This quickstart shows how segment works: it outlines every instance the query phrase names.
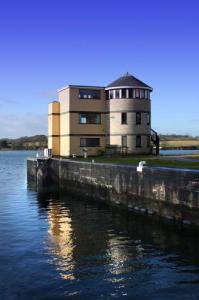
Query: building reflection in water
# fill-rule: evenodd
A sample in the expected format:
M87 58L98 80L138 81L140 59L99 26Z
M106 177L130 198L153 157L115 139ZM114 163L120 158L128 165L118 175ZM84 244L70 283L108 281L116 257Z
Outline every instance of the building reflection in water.
M53 254L54 258L53 260L57 267L57 270L59 270L60 276L64 279L72 280L75 279L74 271L75 265L73 254L75 247L73 241L73 231L71 219L69 210L63 208L56 202L55 204L52 199L49 204L47 217L49 226L48 233L50 237L50 242L48 246L48 249L52 255Z
M112 281L117 282L115 281L120 281L120 279L117 275L120 275L124 274L127 272L133 272L138 269L140 269L144 267L144 265L139 263L138 260L143 257L144 253L144 249L140 240L135 241L132 245L132 241L128 241L128 237L123 237L116 235L110 234L108 239L107 240L107 257L109 260L109 262L107 266L109 271L112 275L116 275L116 276L117 277L112 277Z
M167 263L173 266L173 262L180 265L182 261L188 261L199 265L198 251L199 247L198 239L192 239L189 235L180 233L172 227L167 224L159 223L155 220L114 208L111 209L101 204L94 204L74 197L68 194L58 193L54 195L38 194L38 199L39 211L48 223L48 237L47 250L51 257L52 262L62 278L69 281L75 279L74 283L79 282L83 290L85 282L88 282L90 289L91 280L101 281L107 289L114 289L118 295L124 291L129 283L137 285L139 278L139 274L144 274L145 281L150 283L155 282L162 271L161 265ZM168 276L169 280L164 284L169 284L173 278ZM155 268L154 275L150 270ZM101 291L101 284L99 294Z

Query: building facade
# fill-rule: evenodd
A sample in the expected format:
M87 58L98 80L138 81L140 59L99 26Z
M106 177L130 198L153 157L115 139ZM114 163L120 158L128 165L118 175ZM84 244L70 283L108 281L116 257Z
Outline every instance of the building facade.
M52 149L52 154L59 156L83 155L86 151L88 155L99 155L105 151L112 150L125 153L142 153L144 154L151 153L151 101L150 97L152 88L128 73L113 82L106 87L94 86L86 86L70 85L58 91L58 101L50 102L48 113L48 148Z

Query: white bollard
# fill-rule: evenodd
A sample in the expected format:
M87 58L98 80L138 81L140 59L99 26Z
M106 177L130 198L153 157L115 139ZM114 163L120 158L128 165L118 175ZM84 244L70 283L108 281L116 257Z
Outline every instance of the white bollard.
M137 167L137 172L142 172L143 170L144 164L146 164L146 161L140 161Z

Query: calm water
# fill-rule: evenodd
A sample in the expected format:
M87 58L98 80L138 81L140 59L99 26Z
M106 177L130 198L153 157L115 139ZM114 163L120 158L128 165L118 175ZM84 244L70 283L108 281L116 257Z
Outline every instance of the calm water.
M145 217L137 216L130 212L122 211L94 202L84 200L79 197L54 192L44 193L38 193L27 187L26 178L26 157L32 154L27 152L0 152L0 300L21 299L91 299L172 299L199 299L199 236L186 233L156 222Z
M160 150L160 155L186 155L199 154L199 150L185 149L172 149L170 150Z

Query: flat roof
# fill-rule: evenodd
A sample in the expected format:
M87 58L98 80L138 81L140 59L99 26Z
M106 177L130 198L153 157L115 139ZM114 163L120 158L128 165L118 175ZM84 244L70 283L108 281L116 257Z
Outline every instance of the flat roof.
M58 93L59 92L65 89L70 88L76 88L91 89L105 89L105 87L103 86L98 86L84 85L68 85L60 89L58 89Z

